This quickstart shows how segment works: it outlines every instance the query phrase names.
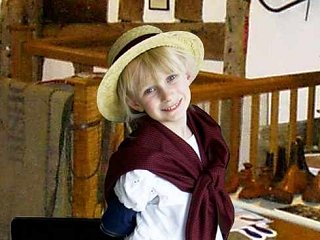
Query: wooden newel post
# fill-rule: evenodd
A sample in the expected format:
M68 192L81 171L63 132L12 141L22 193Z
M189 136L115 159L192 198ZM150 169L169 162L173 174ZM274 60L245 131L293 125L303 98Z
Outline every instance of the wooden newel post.
M108 167L108 159L110 155L117 147L123 139L123 133L124 131L123 124L114 124L110 122L106 123L98 110L96 102L96 94L101 78L99 77L74 77L66 79L66 82L74 86L73 125L73 160L72 164L73 182L72 205L72 216L89 218L100 217L104 208L104 200L103 196L104 192L103 184L105 175Z
M72 131L73 129L73 140L74 144L73 149L73 161L72 165L73 181L72 208L72 215L76 217L87 217L89 218L101 216L102 206L98 198L99 192L99 182L101 158L102 123L103 125L102 117L99 112L96 105L96 93L99 83L99 79L81 78L75 78L67 79L68 83L71 83L74 87L74 92L73 117L74 121Z

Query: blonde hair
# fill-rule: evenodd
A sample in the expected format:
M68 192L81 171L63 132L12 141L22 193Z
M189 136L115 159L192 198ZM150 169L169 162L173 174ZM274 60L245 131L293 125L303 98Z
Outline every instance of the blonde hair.
M120 76L118 82L117 93L123 107L125 108L127 117L126 121L128 122L141 116L144 115L135 111L128 106L127 101L127 97L134 97L139 86L143 85L149 79L157 79L161 74L184 73L189 72L192 78L195 78L197 71L195 61L191 54L189 54L179 49L171 47L157 47L143 53L130 62L123 71Z

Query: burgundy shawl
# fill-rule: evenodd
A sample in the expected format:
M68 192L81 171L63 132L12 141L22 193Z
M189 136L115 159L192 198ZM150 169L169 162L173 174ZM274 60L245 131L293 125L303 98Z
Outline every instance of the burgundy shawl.
M196 154L191 147L185 141L163 125L147 116L143 117L139 121L140 127L124 140L117 151L111 157L108 171L105 182L105 194L106 200L112 194L115 183L120 176L129 171L136 169L143 169L148 170L169 181L183 191L192 193L192 198L187 220L186 231L186 240L210 240L215 239L217 225L219 224L224 240L226 239L233 223L234 217L234 211L233 206L228 194L224 190L224 183L225 171L229 158L229 153L226 145L223 139L219 125L207 114L202 110L195 106L191 106L188 111L188 125L194 134L198 143L202 161L199 160Z

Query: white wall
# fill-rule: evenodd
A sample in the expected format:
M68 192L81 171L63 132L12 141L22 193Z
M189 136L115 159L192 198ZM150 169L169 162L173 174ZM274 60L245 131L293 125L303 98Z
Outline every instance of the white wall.
M248 77L254 77L276 75L312 71L318 71L320 68L320 46L319 42L320 36L320 1L315 0L311 2L308 20L305 22L305 16L307 1L306 1L280 13L273 13L266 10L257 0L251 1L250 17L249 42L247 56L247 67L246 71ZM286 3L291 2L288 0L284 1L274 0L264 0L274 6L280 6L281 2Z

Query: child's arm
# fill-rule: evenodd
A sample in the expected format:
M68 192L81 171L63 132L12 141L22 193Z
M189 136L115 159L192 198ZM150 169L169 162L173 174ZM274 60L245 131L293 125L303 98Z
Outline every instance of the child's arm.
M104 213L101 220L101 224L100 228L105 234L111 237L118 238L122 238L132 233L136 225L136 212L134 210L126 208L119 200L115 195L108 203L107 209Z
M116 183L114 187L114 191L107 201L108 207L102 218L101 230L109 236L116 237L124 237L130 235L136 229L136 219L137 213L144 211L149 202L153 200L157 194L153 189L156 184L156 175L146 170L139 170L141 169L131 171L121 176Z

